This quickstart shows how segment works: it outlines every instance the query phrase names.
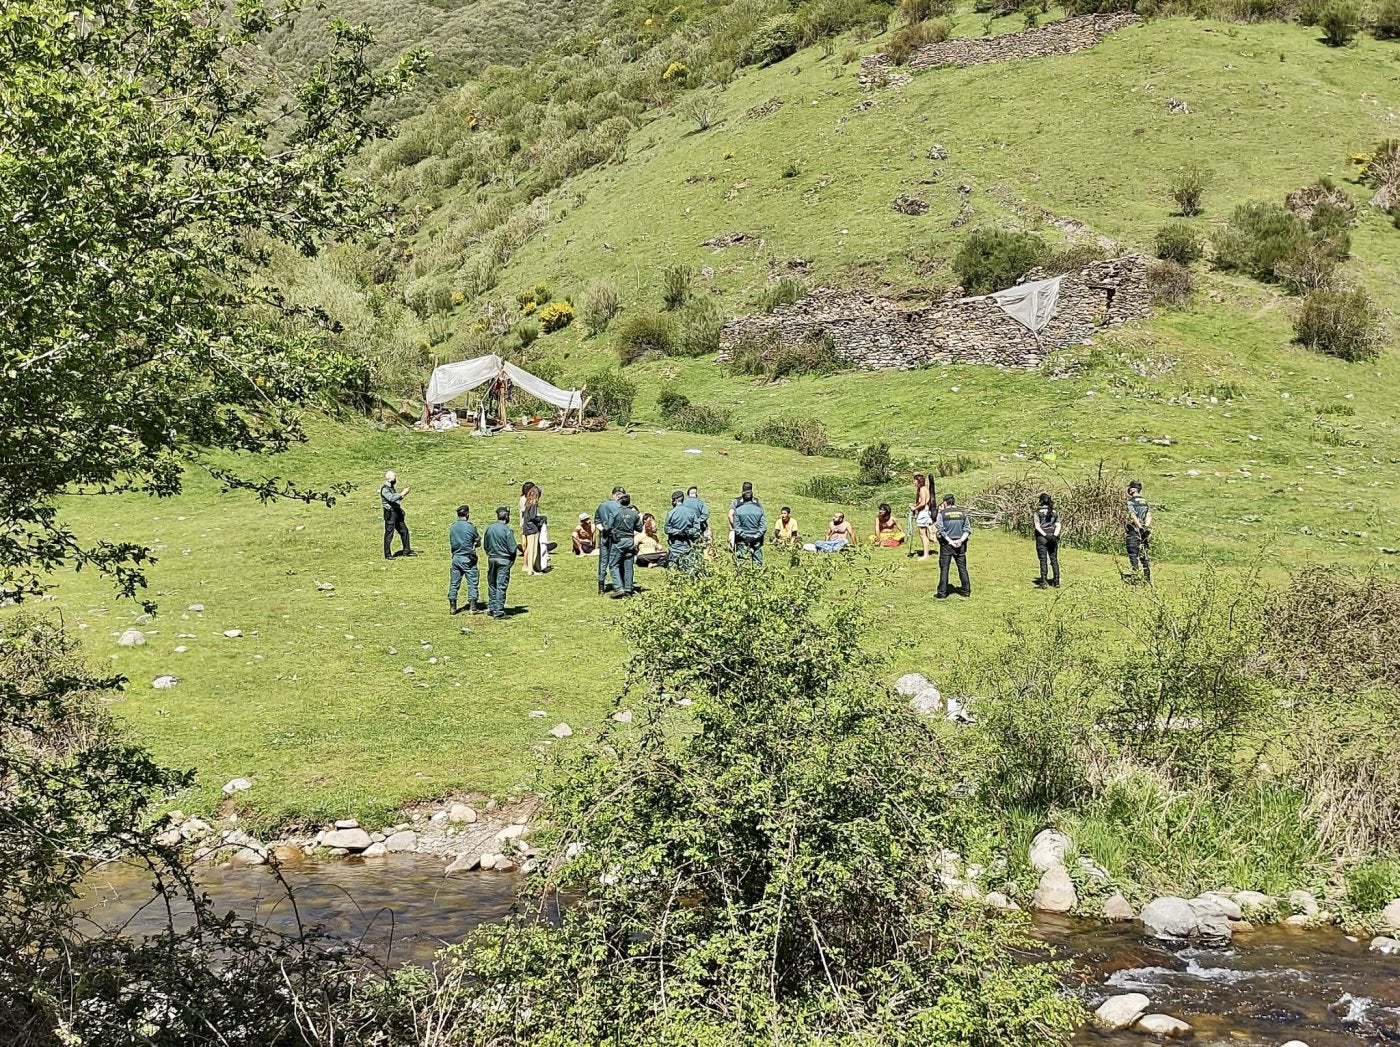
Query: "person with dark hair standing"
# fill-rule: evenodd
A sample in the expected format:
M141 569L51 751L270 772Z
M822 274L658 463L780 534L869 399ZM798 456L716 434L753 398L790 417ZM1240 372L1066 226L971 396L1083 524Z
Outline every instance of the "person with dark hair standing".
M477 549L481 543L481 537L475 525L469 521L470 511L468 504L458 506L456 513L457 518L451 526L449 532L451 560L448 598L450 613L454 615L458 612L457 600L462 579L466 579L468 588L469 612L475 615L479 610L479 574Z
M598 545L599 558L597 576L598 592L600 596L605 594L610 571L611 559L610 535L613 519L619 507L619 498L624 492L623 487L614 485L610 498L599 504L594 515L594 522Z
M1149 550L1152 522L1151 508L1142 494L1142 483L1133 479L1128 486L1125 543L1132 573L1126 580L1135 583L1140 562L1145 582L1151 584L1151 571Z
M524 571L527 575L544 573L547 568L547 550L544 546L542 535L548 519L540 512L539 505L543 490L538 485L530 484L527 492L522 496L521 525L525 560Z
M1062 525L1050 494L1043 492L1039 494L1034 520L1035 540L1040 573L1035 585L1042 589L1048 586L1058 588L1060 584L1060 574L1058 558L1058 548ZM1047 580L1047 566L1050 574Z
M768 527L765 511L754 495L751 483L746 482L737 506L731 510L730 516L734 531L735 553L739 559L750 559L760 566L764 562L763 547Z
M951 493L944 496L935 524L939 545L939 569L940 577L936 595L936 599L947 599L949 592L950 564L957 562L962 596L971 597L971 587L966 558L966 547L970 534L970 521L965 511L958 508L954 497Z
M409 492L407 485L401 491L396 488L396 474L394 470L388 470L385 475L385 481L381 487L380 492L384 523L383 555L386 560L394 557L391 549L393 537L397 534L402 544L401 556L415 556L411 549L410 536L407 526L402 502Z
M613 517L610 530L611 571L615 598L624 598L633 596L635 562L637 553L636 534L641 529L641 515L631 504L630 495L624 492L619 499L619 508Z
M519 551L516 537L509 523L510 516L508 507L503 506L496 509L496 521L487 527L483 540L483 547L488 559L488 612L492 618L500 619L505 618L505 605L511 570Z
M666 566L673 568L687 568L693 565L696 558L694 543L700 540L704 529L704 524L693 505L692 499L684 495L679 489L672 493L672 507L664 519L663 528L668 544Z
M932 503L933 495L926 473L915 473L914 478L916 489L914 502L911 506L911 515L913 524L919 535L923 551L918 555L921 560L930 559L931 542L935 529L934 507ZM915 555L911 546L910 555Z

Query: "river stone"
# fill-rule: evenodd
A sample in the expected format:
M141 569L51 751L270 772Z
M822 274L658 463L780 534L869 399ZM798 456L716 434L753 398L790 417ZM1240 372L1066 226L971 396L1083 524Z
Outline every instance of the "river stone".
M993 891L986 894L983 899L984 903L990 908L1001 911L1020 911L1020 906L1003 892Z
M522 823L515 823L505 827L495 834L495 839L499 842L504 842L518 839L526 834L527 830L527 826Z
M334 822L334 828L338 830L360 828L358 821L354 819L344 819Z
M1129 993L1110 997L1101 1004L1094 1013L1094 1021L1102 1028L1109 1031L1119 1031L1130 1027L1145 1014L1151 1002L1149 997L1141 993Z
M493 866L493 871L500 872L512 872L517 868L516 864L509 857L503 856L498 856L496 861Z
M1128 922L1137 918L1137 914L1134 908L1124 897L1121 893L1116 893L1105 901L1103 908L1103 915L1105 919L1115 922Z
M1064 858L1073 843L1066 834L1057 830L1047 828L1038 833L1032 842L1029 851L1029 861L1032 869L1043 873L1054 868L1063 868Z
M923 690L932 686L930 681L920 673L910 673L902 676L895 682L894 691L902 696L911 698L916 696Z
M287 863L299 861L305 854L302 848L286 844L280 844L273 848L271 854L278 863Z
M1393 932L1400 932L1400 899L1395 899L1382 910L1381 917L1382 926Z
M477 822L477 812L467 804L455 803L448 809L448 818L450 822L460 824L471 824Z
M1260 892L1249 890L1242 890L1235 894L1233 900L1244 910L1271 910L1277 908L1277 901L1273 896Z
M1310 892L1305 890L1295 890L1288 892L1287 901L1292 911L1308 916L1316 916L1319 911L1319 906L1314 895Z
M1400 952L1400 942L1394 938L1386 936L1377 936L1371 940L1369 947L1370 951L1380 952L1385 955L1388 955Z
M1304 913L1298 913L1286 917L1283 922L1286 926L1301 927L1307 927L1313 922L1313 918Z
M401 831L389 836L384 842L383 846L389 852L394 853L414 851L417 844L417 834L412 831Z
M441 825L446 824L449 820L449 813L444 810L437 810L430 816L429 821L431 825Z
M1222 915L1212 913L1198 915L1196 930L1196 935L1202 939L1215 942L1228 942L1232 939L1233 931L1230 920Z
M478 864L480 869L484 871L490 871L495 867L496 863L502 856L493 852L485 852L480 855Z
M1310 1047L1307 1043L1297 1040L1290 1040L1283 1044L1282 1047Z
M1071 911L1077 903L1077 897L1073 883L1067 871L1062 867L1048 869L1043 875L1032 902L1032 907L1040 912L1063 913Z
M446 868L445 874L449 875L473 871L479 867L479 856L466 854L457 856Z
M1139 918L1147 932L1156 938L1175 939L1186 939L1196 932L1199 920L1198 915L1186 900L1176 897L1168 896L1153 900L1144 908Z
M381 842L373 842L365 850L361 852L361 857L377 857L386 855L388 851L385 843Z
M1148 1014L1139 1019L1133 1027L1139 1031L1160 1037L1177 1038L1189 1035L1192 1031L1192 1027L1187 1023L1171 1016L1163 1014Z
M343 849L347 851L362 851L371 846L372 841L368 833L360 828L351 828L339 829L326 833L322 841L322 845L331 849Z
M190 841L196 841L208 836L212 831L212 827L202 819L195 817L181 823L180 830L183 837Z
M154 836L154 843L158 846L170 848L177 847L183 842L184 838L179 828L173 827L159 833Z
M1203 895L1188 902L1199 916L1220 916L1233 920L1242 919L1243 914L1240 906L1231 900L1217 895Z
M144 633L139 629L131 628L124 631L117 640L117 645L122 647L143 646L147 644L147 639Z

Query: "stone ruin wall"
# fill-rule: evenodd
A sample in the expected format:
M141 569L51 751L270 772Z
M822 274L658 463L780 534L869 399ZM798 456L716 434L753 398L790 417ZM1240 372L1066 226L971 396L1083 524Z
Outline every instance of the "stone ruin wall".
M1071 17L1034 28L996 36L956 38L922 47L915 51L904 68L911 72L946 66L966 67L995 62L1040 58L1068 54L1091 48L1111 33L1140 21L1136 14L1121 12ZM882 86L896 68L886 54L874 54L864 58L858 73L858 81L867 88Z
M1095 263L1064 277L1055 315L1038 337L1005 313L990 296L954 298L911 309L873 295L831 288L817 290L798 302L764 314L733 320L724 327L720 342L727 353L738 341L775 336L790 344L818 335L830 337L840 357L859 369L909 369L937 363L970 363L1026 369L1036 369L1050 352L1087 339L1101 328L1148 316L1152 305L1146 277L1148 262L1141 254L1131 254Z

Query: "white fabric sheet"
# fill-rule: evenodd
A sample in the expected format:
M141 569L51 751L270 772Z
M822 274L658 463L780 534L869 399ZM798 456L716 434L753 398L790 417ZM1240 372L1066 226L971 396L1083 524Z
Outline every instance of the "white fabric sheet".
M505 361L503 365L507 375L517 388L535 398L559 408L571 410L579 408L582 403L582 393L578 391L560 389L515 365Z
M1063 276L1051 279L1018 285L992 294L993 298L1004 312L1034 333L1042 331L1055 314Z
M445 403L495 378L503 370L514 386L530 396L561 409L576 410L582 405L583 395L581 391L560 389L515 365L492 355L440 366L433 371L425 398L429 404Z

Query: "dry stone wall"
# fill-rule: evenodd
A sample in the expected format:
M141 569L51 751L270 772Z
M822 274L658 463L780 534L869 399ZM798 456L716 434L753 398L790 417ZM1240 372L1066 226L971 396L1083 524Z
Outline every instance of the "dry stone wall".
M817 336L829 337L841 357L860 369L910 369L934 363L969 363L1028 369L1038 367L1048 353L1086 339L1102 328L1150 315L1151 303L1146 277L1148 260L1137 253L1091 264L1063 279L1057 311L1047 326L1038 336L1007 315L991 296L953 298L918 308L906 308L890 300L855 291L824 288L789 306L727 323L722 333L722 348L727 351L742 340L776 338L793 344Z
M1108 35L1141 20L1137 15L1122 12L1073 17L1034 28L997 36L956 38L918 48L906 64L907 70L916 71L945 66L966 67L989 63L1064 55L1092 48ZM859 83L869 88L887 85L894 74L894 65L885 54L873 54L863 60L858 75Z

